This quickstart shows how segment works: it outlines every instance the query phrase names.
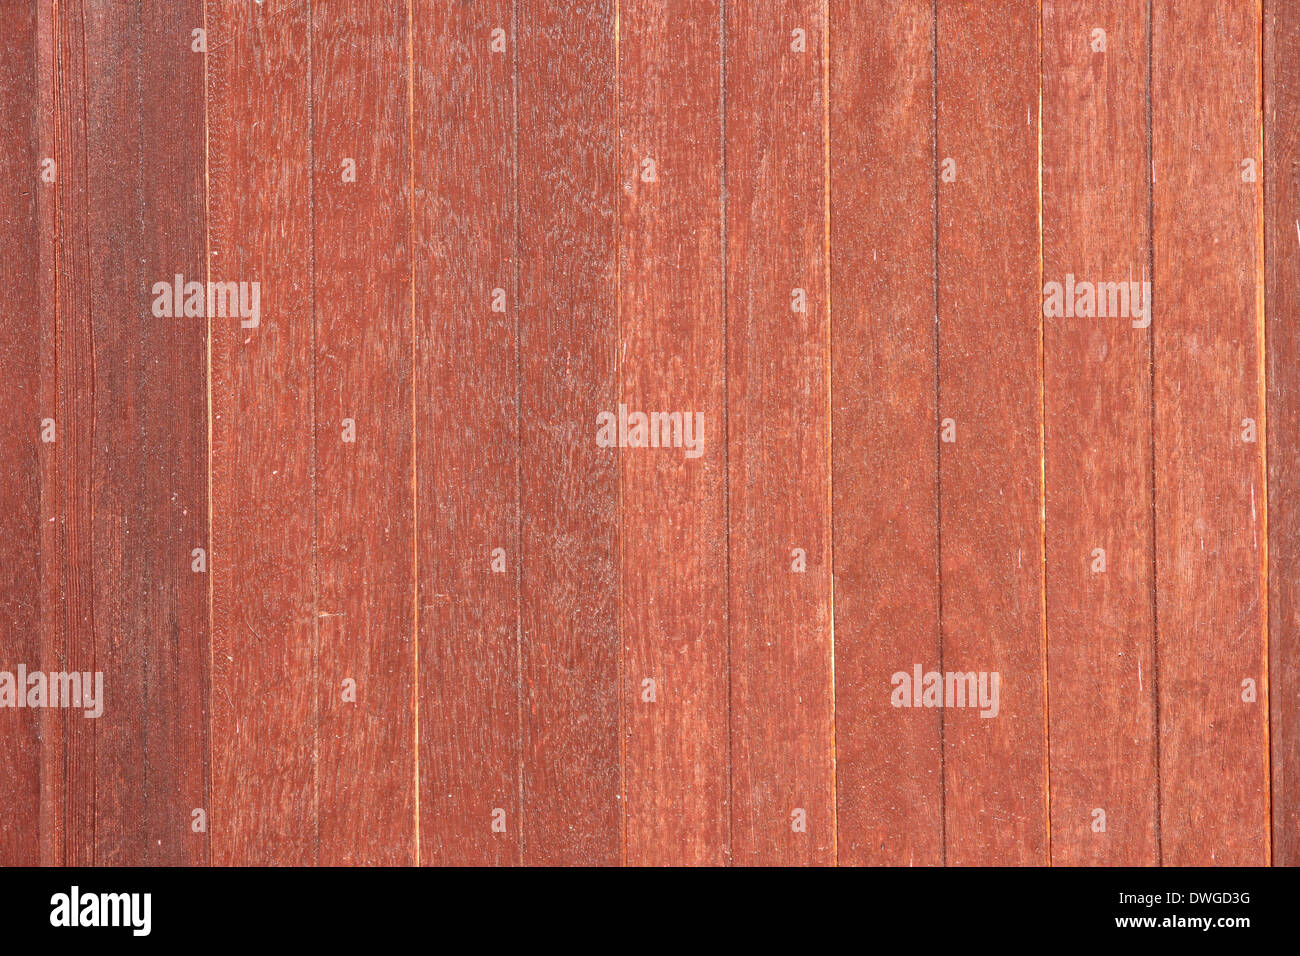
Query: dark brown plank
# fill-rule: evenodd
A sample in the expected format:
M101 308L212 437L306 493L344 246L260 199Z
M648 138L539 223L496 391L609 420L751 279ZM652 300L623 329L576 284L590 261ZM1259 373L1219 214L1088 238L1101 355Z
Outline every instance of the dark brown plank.
M178 274L203 281L203 56L190 48L190 30L203 19L198 3L105 9L72 3L59 8L60 287L69 293L60 305L60 399L64 590L68 595L61 633L51 627L46 652L61 668L102 673L106 700L102 716L91 722L75 711L65 712L68 863L196 864L206 859L206 838L190 829L191 811L205 804L207 579L191 570L193 549L206 547L207 510L206 325L201 317L159 317L152 285Z
M313 552L314 518L311 156L309 130L309 6L291 2L250 4L237 0L209 0L209 268L212 281L260 282L261 310L259 325L245 328L241 319L212 320L212 483L213 523L212 776L211 843L213 863L306 865L317 861L317 629Z
M140 353L145 379L135 397L142 409L143 444L147 465L128 490L143 499L141 528L134 544L148 552L136 583L143 648L134 678L142 684L143 713L134 714L130 742L113 777L123 795L123 829L136 828L128 803L141 788L146 793L148 825L133 838L140 842L119 855L104 854L104 862L191 864L207 862L207 839L191 827L193 809L207 807L209 616L208 574L194 571L194 548L208 548L208 329L205 320L180 319L152 329L145 308L156 296L142 288L133 297L145 318ZM163 281L176 271L201 279L205 262L205 58L191 49L191 31L204 20L203 0L152 0L141 5L139 42L141 131L139 165L142 266L147 282ZM97 795L97 831L105 830L102 785Z
M1155 462L1161 845L1164 865L1265 864L1269 853L1266 638L1267 610L1264 444L1261 182L1243 182L1243 158L1261 169L1260 11L1257 3L1223 5L1207 0L1174 4L1162 0L1153 5L1152 107L1155 312ZM1243 441L1246 418L1255 422L1256 441ZM1247 679L1255 684L1254 701L1245 700Z
M521 846L518 580L521 566L519 527L518 333L520 316L516 261L515 106L516 41L511 0L483 4L413 5L412 33L425 41L414 45L414 295L418 362L415 379L419 604L420 861L427 864L474 865L520 862Z
M42 328L53 319L54 302L42 283L43 220L39 203L43 193L52 193L52 184L43 180L40 111L43 76L37 4L13 10L0 34L0 315L0 381L4 381L5 401L0 404L0 669L15 680L19 664L34 671L43 669L41 647L41 463L49 444L41 442L42 420L50 416L42 409L41 350ZM7 756L0 763L0 805L8 809L0 826L0 866L35 865L41 861L41 710L16 708L16 697L0 709L0 750Z
M820 864L835 860L830 492L829 304L826 277L826 116L823 6L811 0L761 0L749 4L729 3L726 11L727 339L732 755L733 855L739 864ZM802 31L802 52L796 51L795 30Z
M366 4L343 0L316 0L312 5L312 126L315 346L319 675L319 863L333 865L399 865L415 863L415 636L413 432L409 53L407 11L402 4ZM344 160L355 160L355 182L345 175Z
M619 9L619 90L621 213L619 289L620 397L630 416L660 412L680 416L681 425L669 424L669 448L661 431L648 437L658 446L603 450L622 459L622 528L621 623L624 645L622 696L625 719L627 863L634 865L723 864L729 856L725 385L721 240L722 236L721 7L718 0L695 0L675 5L670 19L653 0L624 0Z
M1049 687L1052 863L1067 865L1151 865L1158 862L1152 519L1150 330L1142 283L1149 282L1149 194L1146 105L1148 29L1146 0L1095 0L1088 4L1043 7L1042 183L1043 283L1055 283L1063 302L1067 283L1076 294L1068 315L1054 307L1044 319L1044 355L1047 642ZM1110 298L1108 283L1137 284L1138 296ZM1085 295L1102 289L1104 309L1089 306Z
M1041 418L1038 194L1038 3L979 5L943 0L937 4L937 155L940 162L938 272L942 657L937 672L985 675L986 700L992 702L992 674L999 675L998 707L944 707L943 717L947 864L1045 864L1048 855L1043 642L1040 425ZM946 160L955 161L955 180L942 181ZM943 441L943 421L952 421L954 442Z
M595 444L597 413L617 408L617 224L615 3L569 0L520 0L518 7L518 137L522 563L521 598L524 860L534 864L613 864L622 858L622 780L620 751L619 540L619 476L617 456Z
M933 163L933 12L930 0L908 2L837 0L830 5L830 90L831 234L834 580L838 855L840 864L935 865L943 859L943 790L940 711L894 706L892 676L921 664L930 671L939 661L936 369L934 298L935 169Z
M1300 253L1300 57L1300 9L1272 0L1265 5L1264 148L1267 380L1269 687L1271 700L1272 856L1273 865L1300 866L1300 716L1295 703L1300 700L1300 492L1294 464L1300 451L1300 329L1294 319L1300 299L1300 278L1296 272Z

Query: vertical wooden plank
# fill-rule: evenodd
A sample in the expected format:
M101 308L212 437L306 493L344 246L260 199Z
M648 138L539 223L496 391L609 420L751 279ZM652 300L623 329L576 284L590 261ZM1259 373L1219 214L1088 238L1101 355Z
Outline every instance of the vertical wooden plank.
M209 821L213 863L307 865L317 860L316 795L317 698L314 539L312 228L309 104L309 6L286 0L251 5L240 0L209 0L209 272L213 282L260 282L260 319L212 318L212 500L213 504L212 805Z
M986 675L987 700L992 700L992 675L999 675L998 707L944 707L943 717L947 864L1043 864L1048 855L1043 646L1040 423L1041 419L1038 189L1039 4L1026 2L988 6L940 0L937 5L937 151L940 164L938 266L942 658L939 673Z
M622 690L625 719L627 863L635 865L723 864L729 859L727 584L725 473L725 390L721 239L721 6L718 0L695 0L674 6L670 19L661 0L623 0L619 9L619 175L622 182L619 307L622 376L620 398L631 416L659 412L671 415L668 434L651 422L648 446L604 453L622 455L622 625L625 661Z
M54 515L57 533L45 530L42 570L52 580L42 611L42 641L45 661L58 660L66 669L96 670L92 615L95 606L92 543L92 455L95 403L89 243L84 239L90 228L90 185L84 159L87 153L85 45L84 12L79 4L54 8L55 116L54 158L64 173L57 177L55 269L58 296L54 335L48 344L54 383L51 399L57 434L47 473L53 486L47 495L43 489L43 515ZM51 742L46 767L57 768L42 781L48 804L62 804L52 811L51 845L42 862L63 865L94 864L94 731L82 717L60 710L42 725ZM123 706L130 706L128 695L114 691Z
M1265 250L1266 280L1268 523L1269 688L1271 700L1272 856L1273 865L1300 866L1300 716L1295 702L1300 701L1300 490L1294 465L1300 450L1300 329L1294 319L1300 299L1300 14L1294 6L1269 0L1265 7L1264 72Z
M192 810L207 806L209 617L208 572L195 570L195 549L208 549L208 328L203 318L178 318L152 326L154 293L142 287L132 297L144 322L140 352L144 377L135 399L140 405L144 462L141 476L127 490L143 498L142 520L133 545L146 551L138 576L130 579L140 594L135 605L143 653L135 676L142 684L142 713L132 715L131 741L113 760L121 762L113 782L122 789L123 828L134 828L129 802L144 783L149 823L120 854L103 854L104 862L175 864L206 863L207 837L192 827ZM140 75L141 140L138 167L142 231L140 257L147 283L165 282L177 272L203 282L205 267L205 56L193 48L192 32L204 22L203 0L151 0L142 4L136 72ZM105 788L97 792L98 827L103 831ZM112 234L100 240L111 247Z
M830 594L829 308L826 284L824 7L815 0L761 0L727 5L726 68L728 425L730 578L729 601L732 663L732 802L734 859L741 864L810 864L834 862L833 699Z
M61 184L58 176L61 88L59 31L54 0L42 0L37 4L38 56L38 121L41 162L52 161L51 180L43 172L36 202L40 225L40 281L44 295L41 306L38 347L41 421L55 419L55 441L40 443L40 609L39 634L41 659L45 670L63 666L62 650L66 641L65 614L69 598L63 587L67 579L63 570L67 552L63 545L67 514L62 450L58 422L64 377L60 353L62 314L58 293ZM64 713L48 710L40 716L41 752L39 816L41 866L63 864L69 803L65 782L69 739L63 732Z
M482 4L412 5L413 69L414 302L418 361L415 380L419 601L420 862L456 865L515 864L521 860L519 661L519 449L518 330L520 315L516 264L515 123L514 105L516 53L513 0Z
M1151 865L1158 862L1151 458L1150 312L1148 203L1147 84L1147 0L1095 0L1087 5L1049 4L1043 7L1043 233L1047 643L1049 687L1052 862L1065 865Z
M518 25L519 285L521 377L521 498L522 520L521 639L522 647L524 860L533 864L614 864L622 858L622 781L620 748L619 545L619 465L614 451L596 446L597 414L617 407L616 7L612 0L589 4L570 0L520 0Z
M1156 555L1162 858L1165 865L1265 864L1269 854L1266 666L1267 611L1264 440L1260 70L1261 21L1259 3L1219 4L1206 0L1175 4L1154 3L1152 72L1155 405Z
M42 408L40 347L42 329L52 316L54 301L42 285L43 224L38 198L51 187L42 181L41 106L49 103L41 94L42 79L38 5L13 10L0 36L0 315L0 381L5 382L6 398L0 405L0 669L13 675L21 664L31 671L41 670L41 539L42 419L49 416ZM0 805L6 808L6 819L0 829L0 866L35 865L41 860L41 710L15 708L11 699L0 712L0 751L7 755L0 763Z
M158 314L152 285L178 274L203 281L203 56L191 50L191 33L203 20L197 2L126 9L77 4L60 7L61 214L59 287L69 292L61 321L59 363L69 376L60 384L65 464L65 632L51 649L63 668L103 673L104 714L93 721L69 711L63 725L70 738L68 863L170 864L203 862L206 840L190 828L191 810L205 803L207 580L192 570L192 549L206 547L206 327L201 316ZM144 63L168 65L146 73Z
M312 27L312 89L315 341L319 672L319 863L335 865L398 865L415 863L415 759L414 508L410 222L410 128L408 19L405 4L314 0Z
M943 860L943 790L940 711L894 706L892 676L901 672L910 677L917 662L930 671L939 661L936 364L934 304L933 13L931 0L860 2L836 0L830 4L830 107L832 349L836 734L839 863L843 864L936 865Z

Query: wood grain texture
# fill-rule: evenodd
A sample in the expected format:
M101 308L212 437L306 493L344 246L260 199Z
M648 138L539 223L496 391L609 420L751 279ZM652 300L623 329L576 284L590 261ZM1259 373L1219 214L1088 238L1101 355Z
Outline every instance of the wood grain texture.
M1300 301L1300 138L1300 13L1294 6L1269 0L1264 6L1264 90L1266 326L1267 434L1269 663L1272 829L1272 863L1287 866L1300 865L1300 718L1296 704L1300 697L1300 494L1294 464L1300 444L1300 371L1295 358L1300 354L1300 330L1293 319Z
M207 839L191 827L191 810L207 805L209 614L208 574L194 571L194 548L208 548L208 324L185 317L152 327L150 310L156 295L145 287L178 270L197 279L203 275L206 243L205 194L205 58L191 49L191 31L204 17L202 0L153 0L141 4L137 61L169 65L142 75L138 95L139 153L135 156L140 224L139 275L131 312L139 343L141 378L133 398L141 410L141 466L122 491L135 497L142 514L131 546L143 552L142 564L127 579L139 582L133 640L127 639L132 682L139 682L144 713L131 716L127 735L114 756L113 786L121 793L122 827L133 835L120 852L101 851L104 862L126 863L144 858L159 864L200 864L207 860ZM142 762L144 773L144 822L134 816ZM103 835L105 794L102 783L97 790L97 830ZM109 308L110 321L122 323L121 304ZM107 249L115 246L112 234L101 239ZM114 645L127 636L118 632L109 639Z
M0 407L0 585L0 669L13 673L21 663L34 670L41 670L41 495L42 423L41 354L42 328L55 305L43 287L41 193L52 190L52 184L43 182L40 113L31 107L41 99L41 48L37 5L16 11L0 35L0 314L0 378L8 392ZM0 828L0 865L35 865L41 861L41 710L0 709L0 750L7 756L0 764L0 805L9 808L8 818Z
M1102 290L1104 310L1072 296L1081 307L1044 317L1044 438L1048 686L1049 690L1052 863L1067 865L1150 865L1158 862L1152 522L1150 328L1129 283L1149 282L1149 162L1146 106L1149 27L1145 0L1100 0L1086 5L1048 4L1043 8L1042 273L1044 285ZM1112 306L1108 283L1123 284L1129 307L1118 291Z
M623 857L619 605L619 466L617 457L594 443L597 414L616 409L618 200L616 89L617 60L614 2L582 3L572 0L519 0L518 12L519 293L521 374L521 462L547 462L521 472L522 552L521 603L524 859L529 864L616 864Z
M312 11L313 302L314 310L317 595L319 746L319 863L331 865L399 865L415 863L415 767L414 446L412 390L411 207L409 41L406 11L401 4L358 5L346 0L313 0ZM346 681L355 681L355 700L348 699ZM347 175L349 158L355 166L355 182Z
M413 126L414 248L428 252L413 259L417 367L415 380L420 654L420 859L423 864L518 864L522 849L519 682L519 416L518 341L520 316L516 242L515 73L518 48L512 0L485 4L413 5L412 37L425 38L414 45ZM503 810L502 830L493 829L492 814Z
M0 669L104 672L105 716L0 706L0 864L1290 864L1300 861L1296 456L1300 433L1294 309L1298 240L1296 13L1273 0L1050 0L981 4L948 0L507 0L371 3L354 0L36 0L7 6L0 49ZM1047 315L1046 283L1152 281L1152 313ZM957 699L901 708L894 675L916 670L999 676L997 716ZM600 437L620 408L698 423L652 448ZM155 314L179 275L190 314ZM239 315L239 285L258 288L257 315ZM206 280L236 295L209 315Z
M1266 656L1267 601L1265 504L1261 183L1243 180L1243 158L1260 168L1260 10L1256 2L1224 6L1203 0L1193 3L1153 5L1152 65L1156 549L1162 859L1166 865L1266 864L1269 852ZM1248 418L1256 424L1256 440L1245 441ZM1246 679L1255 684L1254 700L1247 702Z
M95 670L94 642L89 626L94 608L90 525L92 512L91 452L94 417L93 336L90 320L87 166L74 157L86 157L84 41L83 12L76 5L56 8L51 22L54 49L53 158L68 167L57 179L55 269L56 308L53 333L43 344L53 384L44 402L53 412L57 435L43 475L42 517L53 517L43 537L42 574L49 582L42 605L42 660L59 662L64 669ZM93 729L82 719L62 710L51 712L41 731L50 733L42 792L46 806L42 863L64 865L94 863Z
M207 15L209 43L209 273L212 281L261 282L262 312L258 326L245 328L239 319L212 320L212 801L210 832L213 862L220 865L307 865L318 861L318 683L314 545L315 465L313 450L315 387L314 383L309 7L291 2L251 5L235 0L209 0Z
M727 140L726 273L731 662L733 859L738 864L829 864L835 852L831 587L829 309L826 275L826 128L824 7L814 0L765 0L726 6Z
M206 326L200 317L156 318L152 283L178 273L197 278L203 275L203 59L190 51L190 30L203 16L197 3L105 9L96 5L66 4L58 7L57 98L59 175L59 267L58 368L62 533L63 621L47 626L46 661L59 668L103 673L103 716L87 721L79 710L63 711L65 832L62 856L68 863L202 863L207 841L190 829L190 810L205 804L207 579L191 570L191 549L206 547ZM144 71L145 62L169 64L166 71Z
M1041 319L1038 217L1038 5L1024 2L987 7L941 0L937 5L937 151L940 162L955 161L955 181L940 181L938 250L939 416L953 421L955 442L940 441L940 577L942 596L942 672L1000 674L997 716L981 716L981 708L945 708L943 725L947 864L1045 864L1048 855L1042 606L1040 338Z
M681 415L682 427L666 435L678 447L629 448L616 453L622 458L621 598L627 862L632 865L723 864L729 859L729 791L725 392L722 254L721 5L715 0L694 0L673 6L671 20L661 0L625 0L620 5L619 61L620 255L619 273L620 399L631 413ZM650 437L665 445L662 433Z
M841 864L934 865L943 862L942 712L891 706L892 675L939 663L938 513L934 257L935 221L933 14L931 2L837 2L830 4L831 298L832 302L835 607L836 756L839 834L838 859Z
M40 113L37 125L42 158L54 161L53 182L44 182L36 198L41 237L39 275L43 293L39 327L38 356L42 421L59 413L63 380L60 361L61 316L58 292L61 191L57 178L60 86L58 71L59 49L56 9L53 0L37 3L37 30L39 83L37 97ZM40 618L38 630L43 667L63 666L57 650L63 646L65 595L63 589L64 486L57 420L54 443L43 443L40 459ZM68 739L62 732L64 716L60 711L45 711L40 721L39 862L43 865L60 864L64 858L67 809L64 768Z

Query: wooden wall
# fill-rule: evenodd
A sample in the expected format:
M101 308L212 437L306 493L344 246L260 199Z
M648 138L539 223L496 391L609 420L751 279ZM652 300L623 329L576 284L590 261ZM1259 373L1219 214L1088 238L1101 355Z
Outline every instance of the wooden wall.
M485 0L4 0L0 72L0 864L1294 864L1300 862L1300 279L1300 11L1275 0L1007 0ZM103 673L103 712L16 706L18 671ZM970 675L997 703L927 693L927 673ZM636 413L677 413L655 445L637 447ZM209 291L229 282L248 308L218 310ZM198 283L193 305L172 313L174 283Z

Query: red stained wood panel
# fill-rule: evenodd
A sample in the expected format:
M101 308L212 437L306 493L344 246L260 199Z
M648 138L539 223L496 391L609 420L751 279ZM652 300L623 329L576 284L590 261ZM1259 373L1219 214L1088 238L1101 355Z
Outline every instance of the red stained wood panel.
M180 274L188 281L203 279L204 214L203 56L191 49L191 32L203 19L197 2L126 9L61 4L56 13L58 220L58 311L57 353L58 492L48 505L61 530L57 566L65 601L45 624L45 659L50 669L103 673L103 714L93 721L74 708L45 723L59 734L64 791L62 857L67 863L204 863L207 839L191 828L191 811L206 803L208 600L206 571L193 572L194 550L207 548L206 324L202 316L158 312L154 284ZM144 63L168 65L145 71Z
M204 21L203 0L153 1L140 5L137 62L159 64L156 70L142 71L138 92L139 151L134 157L140 224L139 285L125 301L133 305L125 315L121 303L109 308L109 321L134 327L142 373L133 398L138 405L142 464L124 488L142 512L139 529L132 528L131 548L142 551L141 564L128 577L139 595L132 610L138 646L121 649L133 683L139 683L143 712L131 715L121 750L113 754L112 788L129 841L117 852L104 847L106 791L98 784L96 827L104 863L200 864L208 859L206 835L193 827L193 810L207 806L209 617L208 570L196 571L196 549L208 550L208 326L203 318L178 317L152 324L158 282L177 272L202 280L206 245L205 190L205 56L193 49L193 30ZM102 759L104 736L98 723L97 759ZM97 240L109 249L116 246L112 233ZM143 789L144 821L134 804ZM110 647L123 640L120 633L105 636ZM112 150L111 132L107 141L91 149Z
M949 0L487 0L481 3L199 0L121 4L40 0L6 18L0 49L0 670L103 672L104 712L0 707L0 864L1263 864L1300 858L1296 545L1291 463L1300 434L1294 323L1298 24L1285 4L1099 0L979 4ZM910 685L917 673L940 672L940 701Z
M343 0L316 0L312 5L312 122L316 508L319 747L319 863L333 865L401 865L415 862L415 693L413 343L411 269L410 50L406 9L394 4L360 5Z
M621 602L627 862L634 865L723 864L729 859L728 695L725 394L722 256L721 5L715 0L689 0L665 17L660 2L624 0L619 13L619 97L620 265L619 269L620 399L631 415L661 413L679 417L663 427L651 423L651 446L605 451L622 455Z
M58 660L66 669L95 670L92 628L93 557L90 552L92 430L94 407L89 265L87 166L77 158L86 156L84 42L83 11L75 5L55 8L51 19L54 73L52 158L56 160L54 273L56 298L52 328L43 338L46 414L56 421L56 440L47 452L42 491L43 551L42 649L45 661ZM94 863L93 729L82 719L60 710L48 711L42 729L48 748L44 756L43 800L42 863L49 865L88 865ZM57 177L59 160L68 168Z
M1269 857L1266 523L1261 187L1260 9L1258 3L1218 3L1153 4L1152 74L1156 551L1162 861L1167 865L1265 864Z
M43 0L37 6L39 84L37 88L41 161L53 160L52 181L42 176L43 187L36 198L40 224L40 279L43 291L37 348L40 373L40 400L42 424L59 413L64 380L59 359L61 323L56 277L61 263L58 242L61 193L57 175L60 87L58 28L53 0ZM56 420L55 442L42 442L40 466L40 648L43 661L60 661L57 649L62 647L65 602L64 581L63 463ZM41 758L39 800L40 864L56 865L64 860L66 808L63 772L67 739L61 731L63 714L49 709L42 715L40 728Z
M826 76L824 7L809 0L765 0L726 6L726 269L731 689L733 860L739 864L830 864L835 859L830 492L830 366L826 242Z
M1041 319L1038 208L1039 6L1025 2L987 6L941 0L937 5L937 156L940 164L938 254L940 470L940 557L942 651L937 672L985 675L986 700L992 700L992 675L998 674L998 707L945 707L943 715L946 863L962 865L1044 864L1048 856L1043 643L1041 487ZM943 172L949 161L955 178L945 182Z
M314 383L310 98L309 7L291 3L246 4L238 0L208 0L209 274L213 281L260 283L260 317L212 320L212 722L210 836L213 862L220 865L307 865L318 861L318 644L314 554L315 464L313 451Z
M838 857L840 864L933 865L943 862L943 790L940 711L894 706L892 675L933 669L939 662L938 516L934 255L935 221L933 14L931 2L845 2L830 4L830 227L833 381L833 502L835 581L835 738L839 830Z
M0 380L6 384L6 400L0 404L0 571L0 669L13 675L21 664L33 670L41 670L42 460L47 450L42 441L43 400L41 350L43 327L52 321L55 302L46 291L42 269L44 242L40 198L54 187L42 179L43 145L39 104L50 77L43 76L37 4L15 12L0 36L0 314ZM0 764L0 804L9 809L0 831L0 865L35 865L41 861L41 711L7 707L0 711L0 747L7 756Z
M420 849L421 864L517 864L521 859L519 611L521 560L519 513L519 296L516 249L515 78L517 52L512 1L484 4L413 5L412 35L426 40L414 46L413 124L414 248L428 252L414 257L416 452L418 490Z
M618 280L617 57L614 4L555 0L520 0L517 8L520 380L522 734L524 861L531 864L617 864L623 857L619 607L620 483L618 450L596 446L596 415L617 408Z
M1268 543L1269 685L1271 699L1272 861L1275 865L1300 866L1300 720L1295 703L1300 697L1300 506L1300 493L1293 464L1300 445L1300 375L1295 357L1300 356L1300 334L1293 319L1300 299L1297 265L1300 260L1300 160L1296 130L1300 129L1300 12L1290 5L1271 1L1264 8L1264 90L1266 325Z
M1054 284L1061 303L1044 320L1047 647L1050 727L1052 862L1067 865L1154 865L1158 859L1152 523L1150 325L1150 271L1147 106L1148 5L1140 0L1104 0L1087 5L1051 5L1043 9L1043 125L1042 148L1043 284ZM1075 302L1065 315L1066 288ZM1091 307L1086 297L1096 291L1102 297Z

